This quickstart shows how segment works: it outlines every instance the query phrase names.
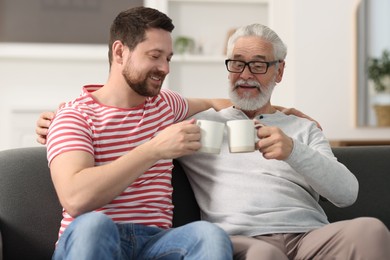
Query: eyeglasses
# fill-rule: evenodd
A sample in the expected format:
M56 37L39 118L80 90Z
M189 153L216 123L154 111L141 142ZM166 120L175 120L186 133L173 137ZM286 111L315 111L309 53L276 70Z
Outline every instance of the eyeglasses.
M240 73L244 71L247 65L249 69L252 74L265 74L270 66L271 66L279 62L281 62L281 60L270 61L270 62L257 61L243 62L245 61L227 59L226 61L225 59L225 64L228 71L234 73Z

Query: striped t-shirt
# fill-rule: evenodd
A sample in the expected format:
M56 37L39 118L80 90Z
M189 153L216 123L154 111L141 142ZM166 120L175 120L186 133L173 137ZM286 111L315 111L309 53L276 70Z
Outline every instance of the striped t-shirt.
M163 88L158 96L147 98L144 104L128 109L106 106L99 103L89 94L102 86L90 85L84 87L81 95L76 99L64 105L57 113L50 126L47 138L47 148L49 165L55 156L65 152L78 150L90 153L94 156L96 166L112 162L129 151L157 135L161 130L174 123L186 118L188 111L188 105L185 99L175 92ZM169 228L172 224L172 191L171 180L172 160L160 160L136 180L120 195L111 202L102 208L97 210L106 214L117 223L135 223L164 228ZM59 234L60 236L73 219L64 209Z

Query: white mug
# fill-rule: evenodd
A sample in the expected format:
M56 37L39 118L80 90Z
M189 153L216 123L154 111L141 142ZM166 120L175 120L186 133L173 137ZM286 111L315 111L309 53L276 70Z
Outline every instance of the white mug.
M259 139L257 136L257 127L262 126L262 124L257 124L252 120L248 120L245 119L241 120L232 120L226 122L228 133L229 149L231 153L238 153L251 152L255 151L255 144Z
M201 144L201 148L198 150L199 152L216 154L220 153L223 137L225 124L220 122L213 121L207 120L197 120L196 123L200 128L201 132L201 138L200 140Z

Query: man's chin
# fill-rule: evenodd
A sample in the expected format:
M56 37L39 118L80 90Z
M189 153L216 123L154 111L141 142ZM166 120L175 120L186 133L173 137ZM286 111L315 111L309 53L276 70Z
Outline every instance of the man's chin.
M160 94L161 89L158 89L158 90L151 92L150 93L149 97L154 97Z
M255 111L261 108L262 106L258 100L256 99L248 99L242 98L238 99L231 97L231 100L234 106L244 111Z
M262 108L263 107L256 104L257 105L255 105L248 103L244 104L240 104L234 105L238 108L243 111L247 111L250 112L256 111Z

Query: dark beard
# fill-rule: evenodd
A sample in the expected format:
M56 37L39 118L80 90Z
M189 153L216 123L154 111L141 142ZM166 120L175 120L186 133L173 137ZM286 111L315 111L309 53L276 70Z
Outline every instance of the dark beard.
M135 92L140 95L146 97L153 97L158 95L162 86L162 84L160 85L158 89L153 88L149 88L147 82L146 82L149 75L147 75L144 79L136 80L132 80L127 72L127 70L124 70L122 74L129 87Z

